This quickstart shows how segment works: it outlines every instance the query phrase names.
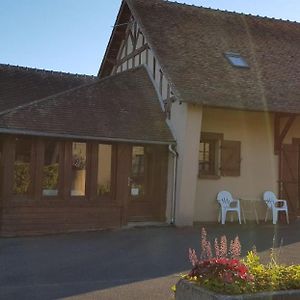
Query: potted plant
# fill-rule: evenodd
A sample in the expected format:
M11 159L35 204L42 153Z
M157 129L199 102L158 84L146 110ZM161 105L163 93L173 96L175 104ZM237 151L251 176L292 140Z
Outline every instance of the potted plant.
M189 249L189 259L192 265L192 270L179 281L176 286L176 300L219 299L278 299L300 299L300 266L296 265L288 266L277 263L274 247L272 250L270 263L266 265L262 264L255 250L248 253L245 259L240 259L241 247L238 237L228 243L226 236L222 236L220 240L214 239L214 249L212 249L211 244L208 240L205 229L202 229L201 238L201 254L198 259L195 249Z

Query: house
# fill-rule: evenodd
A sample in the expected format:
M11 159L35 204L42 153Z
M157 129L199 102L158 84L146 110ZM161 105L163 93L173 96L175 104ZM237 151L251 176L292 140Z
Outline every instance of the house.
M288 200L291 216L299 215L299 202L300 88L300 27L299 23L215 10L159 0L124 0L122 4L97 78L0 65L1 201L1 234L5 236L121 227L129 222L142 221L172 222L179 226L191 225L196 222L215 222L217 217L216 193L225 189L240 197L260 199L263 191L272 190Z

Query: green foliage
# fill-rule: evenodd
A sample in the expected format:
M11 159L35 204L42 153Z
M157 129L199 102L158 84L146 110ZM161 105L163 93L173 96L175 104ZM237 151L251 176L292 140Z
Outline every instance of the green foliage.
M43 175L44 173L43 180L43 189L49 189L49 190L57 188L59 172L59 165L57 164L51 164L53 165L48 165L43 167Z
M14 181L13 192L16 194L24 194L28 193L29 187L31 182L30 173L30 164L28 163L19 162L15 162L14 167Z
M254 252L250 251L243 262L249 267L249 272L253 275L254 279L254 283L252 292L273 291L277 290L300 289L300 265L292 265L288 266L279 264L273 259L271 254L271 262L266 265L262 264L258 255Z
M105 195L110 193L110 183L106 183L108 184L104 184L98 185L97 190L97 195L100 196Z

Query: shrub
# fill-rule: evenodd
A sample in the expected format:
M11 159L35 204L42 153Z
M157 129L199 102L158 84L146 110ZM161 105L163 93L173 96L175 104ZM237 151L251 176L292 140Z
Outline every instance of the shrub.
M31 182L30 171L30 164L28 163L19 162L15 162L14 167L14 181L13 192L16 194L24 194L28 193L29 187Z
M244 261L247 266L254 279L253 292L255 292L281 290L296 289L300 289L300 265L292 265L288 266L281 264L279 264L271 258L270 263L266 265L262 264L258 255L253 251L249 251Z
M300 289L300 265L292 265L288 266L277 263L277 259L274 244L271 249L270 262L265 265L260 262L260 259L255 250L248 252L247 256L243 260L239 258L241 251L241 246L238 237L229 242L229 248L226 236L222 236L220 240L214 239L214 250L208 240L206 230L202 228L201 237L201 254L199 260L194 249L189 249L189 259L193 267L189 274L183 277L186 279L194 282L215 292L225 294L231 294L254 293L258 292L295 289Z
M51 164L53 165L48 165L43 167L43 189L55 189L57 188L59 172L59 165L57 164Z

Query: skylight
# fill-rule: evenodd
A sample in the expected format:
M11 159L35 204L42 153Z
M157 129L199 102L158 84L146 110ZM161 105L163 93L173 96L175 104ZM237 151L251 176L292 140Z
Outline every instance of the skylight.
M226 52L225 55L230 64L236 67L243 68L249 68L249 66L245 59L238 53Z

